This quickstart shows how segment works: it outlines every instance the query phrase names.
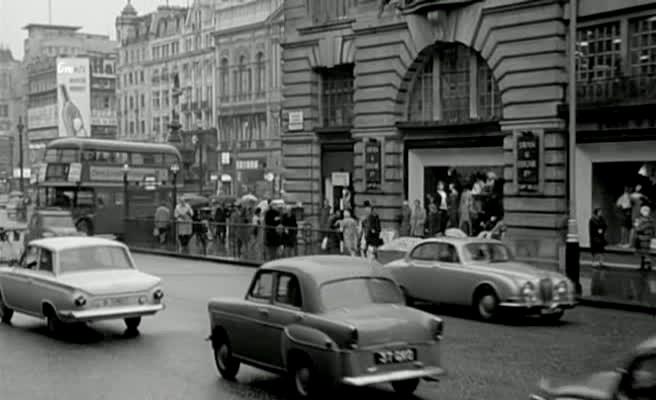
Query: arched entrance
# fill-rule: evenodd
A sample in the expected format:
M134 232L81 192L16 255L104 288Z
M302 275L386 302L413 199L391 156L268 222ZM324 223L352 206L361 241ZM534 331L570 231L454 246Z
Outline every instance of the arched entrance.
M502 118L502 108L500 92L489 66L478 53L460 43L438 43L428 47L421 52L409 69L404 85L407 89L402 112L403 120L397 124L403 138L405 162L405 196L411 203L419 199L427 209L432 197L441 215L441 230L450 227L461 227L461 221L471 220L472 233L477 233L481 224L487 222L492 215L500 219L503 215L503 189L504 163L503 135L499 123ZM474 201L470 216L460 217L460 193L471 191ZM449 196L450 183L458 194ZM445 197L438 187L441 181L444 185Z

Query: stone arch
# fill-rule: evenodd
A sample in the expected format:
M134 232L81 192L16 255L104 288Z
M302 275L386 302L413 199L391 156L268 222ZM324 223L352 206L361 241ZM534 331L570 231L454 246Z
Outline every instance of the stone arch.
M415 101L419 98L414 94L421 88L416 85L427 76L431 83L435 79L442 79L433 75L433 59L437 55L446 53L452 55L446 60L455 61L454 55L458 57L457 61L463 61L468 62L473 56L476 61L475 68L476 81L470 81L468 85L475 85L480 88L480 75L484 74L483 79L492 85L487 94L490 98L489 109L481 110L478 118L482 120L497 120L502 118L502 110L497 109L500 105L500 92L498 84L488 64L479 53L459 42L451 42L449 43L436 43L421 50L416 58L410 66L402 82L399 101L397 103L400 108L397 113L406 121L410 121L414 105L424 106L422 100L417 105ZM470 64L468 70L472 69Z
M486 61L499 88L502 100L504 118L543 117L557 117L557 105L564 100L564 88L567 78L565 70L566 60L566 29L563 19L563 6L556 0L534 3L528 2L510 7L485 8L485 2L478 2L448 13L438 12L430 16L407 15L408 34L405 38L407 53L402 59L406 65L406 70L399 82L397 101L398 112L402 115L406 95L410 88L427 49L437 43L460 43L472 49ZM537 86L544 90L530 90Z

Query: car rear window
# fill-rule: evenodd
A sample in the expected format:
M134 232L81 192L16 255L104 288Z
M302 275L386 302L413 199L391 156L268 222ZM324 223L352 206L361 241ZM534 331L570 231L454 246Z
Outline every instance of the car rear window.
M114 246L94 246L92 247L84 247L64 250L60 252L60 269L61 273L70 273L91 271L98 270L121 270L132 269L132 265L127 253L122 247Z
M380 278L354 278L329 282L322 285L321 290L321 298L325 310L332 310L342 308L350 308L375 304L404 304L403 296L398 287L394 282L388 279Z
M71 215L43 215L42 218L44 227L49 227L70 228L75 228Z

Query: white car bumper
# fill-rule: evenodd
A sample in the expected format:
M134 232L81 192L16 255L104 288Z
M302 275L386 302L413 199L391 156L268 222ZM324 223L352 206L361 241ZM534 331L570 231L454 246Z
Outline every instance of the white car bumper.
M406 370L394 371L376 374L353 377L346 377L341 380L345 384L355 386L365 386L382 383L412 379L425 379L429 378L433 379L439 376L444 375L445 371L441 368L437 367L429 367L416 370Z
M141 305L118 307L99 308L87 309L76 311L64 311L59 313L61 319L68 322L87 322L110 319L121 319L153 315L166 307L162 304L157 304L155 305Z

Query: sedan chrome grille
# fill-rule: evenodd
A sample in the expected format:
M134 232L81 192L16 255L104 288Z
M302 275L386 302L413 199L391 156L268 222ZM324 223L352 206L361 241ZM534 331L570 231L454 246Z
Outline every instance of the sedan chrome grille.
M541 299L545 302L549 302L553 300L553 294L554 292L553 283L551 279L545 278L540 281L539 290Z

